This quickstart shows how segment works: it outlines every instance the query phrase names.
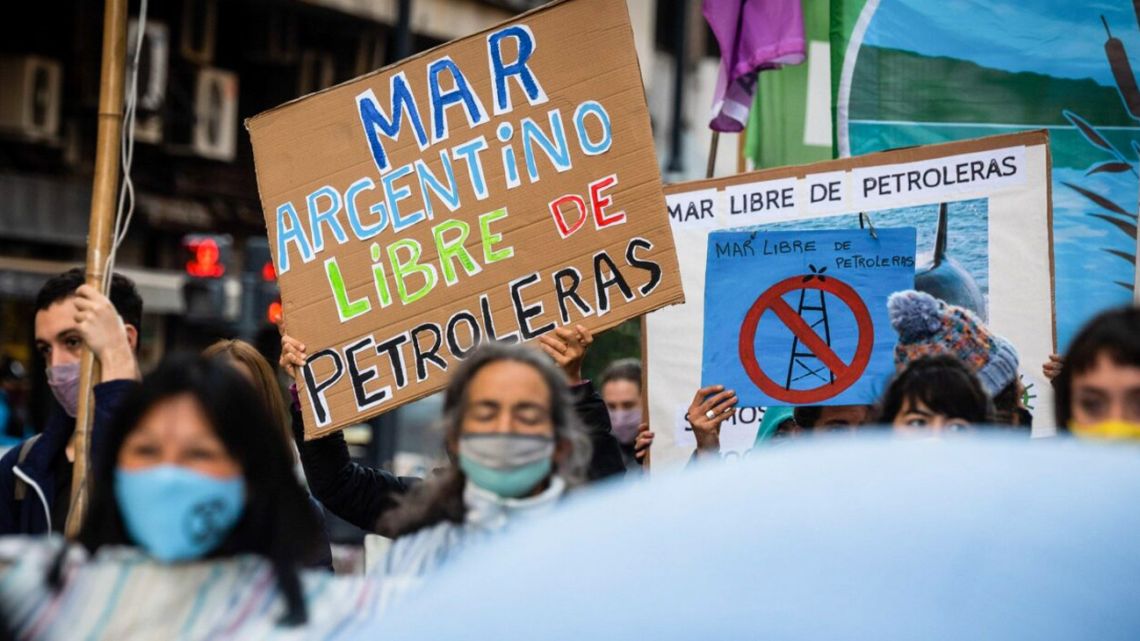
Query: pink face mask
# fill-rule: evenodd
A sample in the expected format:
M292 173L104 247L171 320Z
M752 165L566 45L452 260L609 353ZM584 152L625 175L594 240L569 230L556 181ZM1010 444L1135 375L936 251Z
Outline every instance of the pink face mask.
M68 415L73 418L77 415L80 372L80 362L74 362L52 367L48 367L46 371L48 383L53 395Z
M635 441L638 429L642 421L642 411L640 407L629 409L610 410L609 414L614 435L619 442L623 444L629 444Z

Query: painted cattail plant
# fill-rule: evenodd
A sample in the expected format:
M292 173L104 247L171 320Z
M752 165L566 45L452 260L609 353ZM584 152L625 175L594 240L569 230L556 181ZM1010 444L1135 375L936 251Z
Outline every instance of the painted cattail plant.
M1105 44L1105 52L1124 106L1131 117L1140 121L1140 91L1122 41L1112 35L1108 22L1102 14L1101 18L1108 38ZM1074 112L1064 109L1063 114L1068 121L1075 126L1090 144L1110 154L1113 158L1094 165L1086 172L1086 176L1098 173L1137 173L1132 162L1092 125ZM1065 182L1065 186L1077 192L1103 210L1087 214L1108 223L1135 240L1137 236L1137 213L1128 211L1109 198L1079 185ZM1107 252L1119 257L1131 265L1136 263L1135 254L1110 248L1102 248ZM1131 150L1140 160L1140 145L1134 139L1131 143ZM1140 26L1140 0L1133 0L1134 11ZM1115 280L1121 287L1133 292L1134 284Z

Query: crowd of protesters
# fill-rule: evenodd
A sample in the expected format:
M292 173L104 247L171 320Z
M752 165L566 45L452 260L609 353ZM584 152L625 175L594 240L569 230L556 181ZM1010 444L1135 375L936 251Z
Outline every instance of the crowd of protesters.
M74 548L56 543L43 582L48 593L68 590L76 557L108 560L118 548L171 567L193 560L259 559L280 598L281 625L301 625L310 620L306 575L333 567L324 511L392 540L385 557L370 567L386 594L378 609L416 589L438 569L519 521L537 518L589 484L641 474L655 436L644 414L643 374L639 360L613 362L595 383L582 377L582 363L594 337L584 326L559 328L530 345L484 344L454 371L444 392L441 417L446 463L426 479L402 477L353 462L342 433L305 441L296 387L283 394L275 370L254 347L237 340L220 341L196 356L172 357L143 377L136 360L143 303L129 279L115 275L107 298L84 283L84 273L74 269L51 279L36 298L35 337L54 399L52 414L36 435L14 446L0 461L0 535L41 535L62 532L69 515L81 353L89 348L101 367L94 402L87 512ZM1032 416L1024 404L1017 349L969 312L916 290L891 296L888 313L898 337L895 349L896 373L876 405L767 408L756 434L756 448L768 448L815 433L856 434L875 425L905 437L991 431L1028 439ZM1140 439L1140 309L1123 308L1098 315L1077 335L1064 356L1053 356L1042 368L1055 387L1055 417L1060 435ZM720 458L720 428L738 406L736 391L717 385L697 389L685 417L696 439L693 461ZM285 334L279 365L290 377L305 363L306 346ZM0 594L0 610L13 603Z

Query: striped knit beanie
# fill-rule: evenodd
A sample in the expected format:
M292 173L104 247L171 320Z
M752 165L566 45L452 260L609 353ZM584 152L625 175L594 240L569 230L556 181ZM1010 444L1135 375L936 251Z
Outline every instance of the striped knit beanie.
M889 320L899 336L895 349L896 368L901 370L910 362L925 356L948 355L957 357L976 374L988 394L994 396L1015 380L1018 374L1018 355L1015 348L1006 340L990 332L970 310L948 304L923 292L907 290L892 294L888 300Z

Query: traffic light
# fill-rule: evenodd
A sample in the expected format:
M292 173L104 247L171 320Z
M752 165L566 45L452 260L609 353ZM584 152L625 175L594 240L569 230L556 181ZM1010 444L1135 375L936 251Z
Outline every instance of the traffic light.
M229 235L213 234L187 234L182 241L185 258L185 271L188 277L183 286L183 296L185 307L185 317L192 322L222 322L227 320L227 305L225 277L231 258L232 239Z
M251 336L268 324L277 325L282 317L282 306L277 283L277 277L266 237L255 237L247 240L245 246L245 259L242 280L244 304L242 322L243 333Z
M229 238L205 235L189 235L183 241L191 256L185 265L188 275L199 278L220 278L225 274L226 265L222 258L223 249L228 250Z

